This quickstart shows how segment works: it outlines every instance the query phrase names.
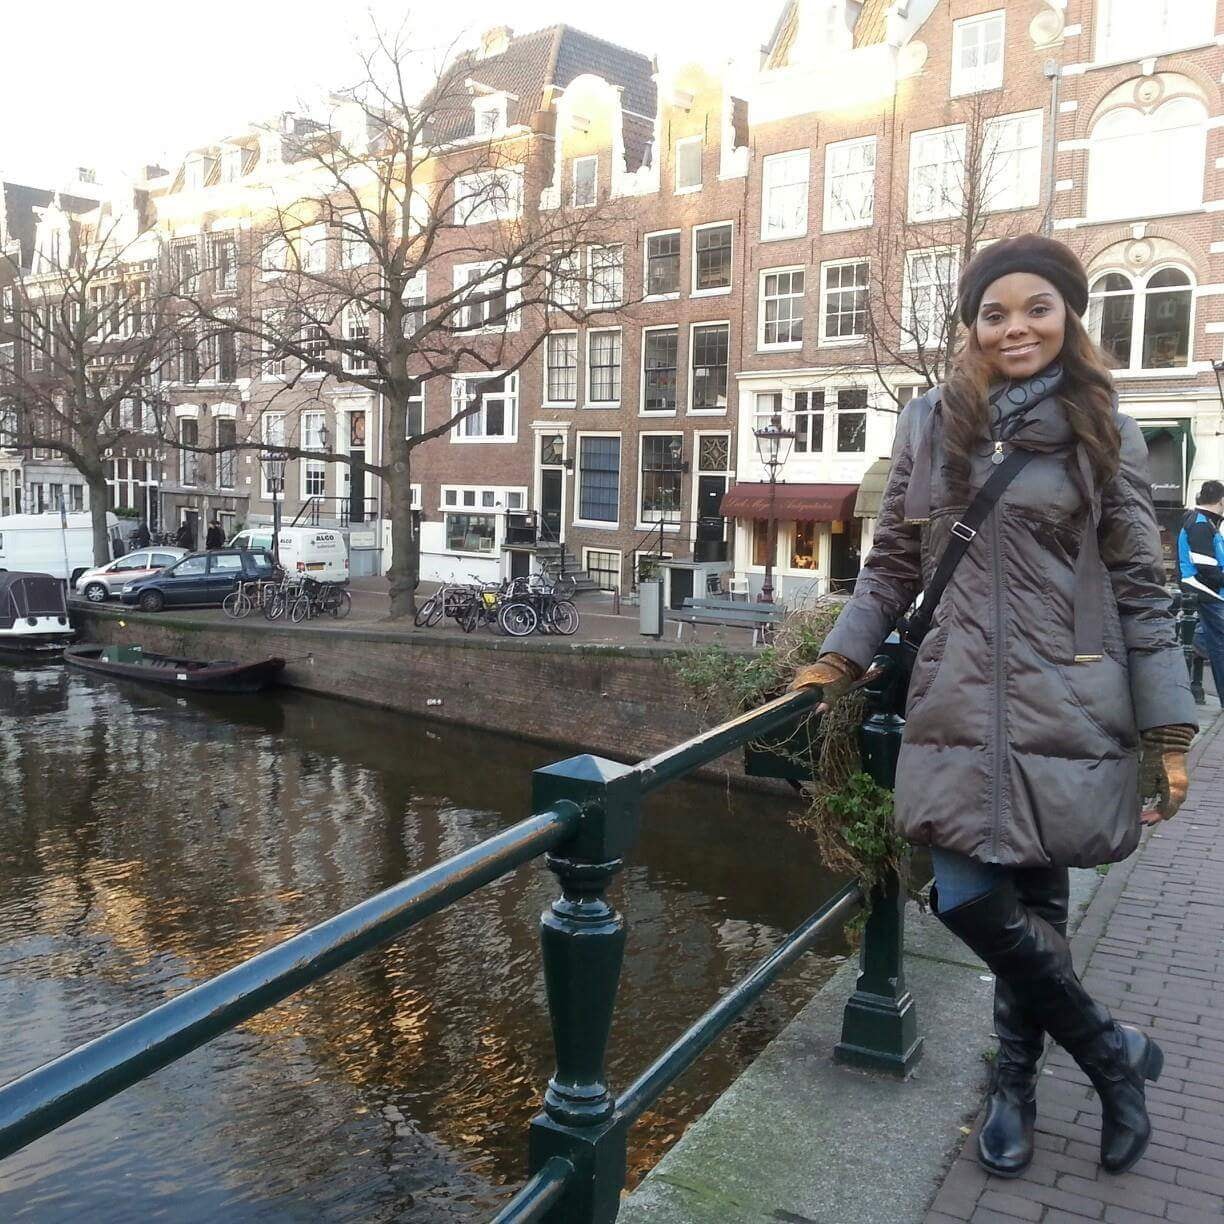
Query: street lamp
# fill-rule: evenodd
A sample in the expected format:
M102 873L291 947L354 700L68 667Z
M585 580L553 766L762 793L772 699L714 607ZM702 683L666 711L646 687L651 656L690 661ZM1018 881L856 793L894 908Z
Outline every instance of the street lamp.
M787 460L796 436L794 432L783 429L780 415L774 413L768 426L753 430L761 464L768 469L770 490L768 525L768 537L765 576L760 598L760 602L769 603L773 601L773 585L772 576L776 547L776 525L775 511L776 489L778 472Z
M268 450L263 453L261 460L266 469L268 485L272 492L274 529L273 542L273 555L276 566L280 567L279 540L281 525L281 496L283 495L284 475L288 457L286 452L279 450Z

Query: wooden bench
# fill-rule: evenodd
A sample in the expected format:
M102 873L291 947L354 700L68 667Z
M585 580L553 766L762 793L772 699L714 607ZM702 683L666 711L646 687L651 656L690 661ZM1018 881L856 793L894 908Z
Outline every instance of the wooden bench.
M677 641L680 641L684 624L711 624L752 629L754 644L765 639L769 631L782 623L784 612L778 604L748 603L738 600L688 597L683 600L683 609L669 612L671 619L677 623Z

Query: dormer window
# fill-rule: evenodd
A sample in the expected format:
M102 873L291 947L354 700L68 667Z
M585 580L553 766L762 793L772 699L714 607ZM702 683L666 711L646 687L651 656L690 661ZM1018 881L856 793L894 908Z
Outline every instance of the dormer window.
M222 182L233 182L242 177L244 154L244 150L240 147L231 147L222 150L221 159L220 177Z
M212 167L211 159L198 155L190 158L186 161L184 171L184 189L190 191L202 189L205 185Z
M495 95L479 98L473 102L475 118L475 134L479 137L491 137L503 133L506 127L506 99L504 95Z

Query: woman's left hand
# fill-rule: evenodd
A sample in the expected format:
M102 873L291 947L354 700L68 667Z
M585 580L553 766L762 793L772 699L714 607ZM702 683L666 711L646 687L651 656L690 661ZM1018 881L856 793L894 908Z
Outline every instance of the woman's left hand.
M1196 731L1193 727L1179 725L1153 728L1142 733L1143 752L1141 764L1142 793L1146 801L1152 799L1141 813L1141 821L1146 825L1152 825L1172 818L1185 801L1188 789L1187 751Z

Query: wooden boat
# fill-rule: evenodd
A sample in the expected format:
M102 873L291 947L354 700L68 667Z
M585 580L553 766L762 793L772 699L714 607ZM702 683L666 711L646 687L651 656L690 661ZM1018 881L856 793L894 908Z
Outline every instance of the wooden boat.
M41 573L0 571L0 658L22 662L58 661L75 635L70 623L63 581Z
M92 673L168 687L182 691L217 693L248 694L259 692L273 683L285 664L285 659L273 657L249 663L228 660L210 661L176 658L144 651L140 646L116 646L76 645L64 650L64 661L69 665Z

